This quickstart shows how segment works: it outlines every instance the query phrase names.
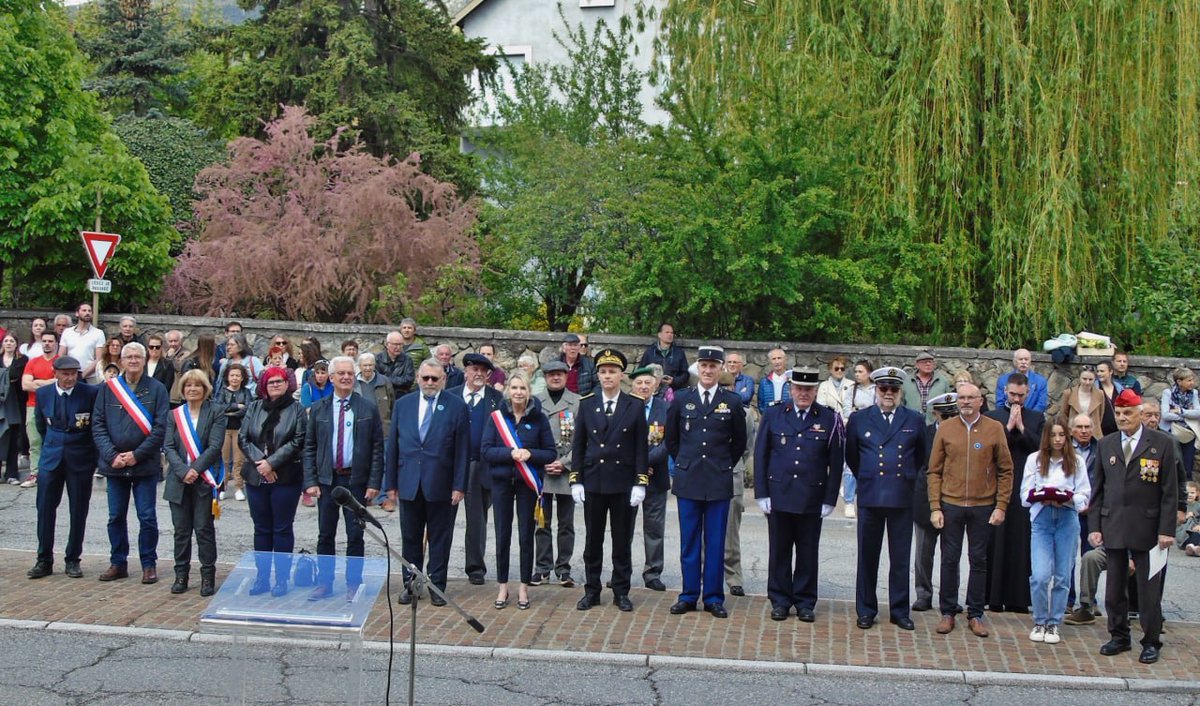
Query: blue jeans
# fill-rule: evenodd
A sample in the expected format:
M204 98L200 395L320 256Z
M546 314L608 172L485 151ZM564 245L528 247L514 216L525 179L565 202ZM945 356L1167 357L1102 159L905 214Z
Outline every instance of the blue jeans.
M293 527L299 499L302 492L301 483L291 484L247 484L245 490L254 530L253 545L256 555L256 564L260 577L265 579L270 577L272 552L274 562L276 583L286 583L289 577L295 541Z
M1032 572L1030 583L1034 623L1038 625L1057 625L1061 623L1066 609L1071 572L1079 544L1079 517L1073 507L1044 506L1032 522L1031 541L1031 554Z
M156 514L156 502L158 475L128 478L107 477L107 495L109 515L107 527L111 550L110 563L119 566L126 566L130 547L127 526L127 517L130 498L132 494L139 523L138 543L140 563L143 569L155 567L157 562L157 544L159 536Z
M848 468L844 468L842 476L843 494L844 501L847 505L855 503L856 495L857 480L849 470Z

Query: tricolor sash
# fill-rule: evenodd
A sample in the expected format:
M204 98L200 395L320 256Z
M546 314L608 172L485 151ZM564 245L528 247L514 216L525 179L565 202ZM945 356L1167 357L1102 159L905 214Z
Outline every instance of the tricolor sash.
M174 421L187 456L187 460L189 464L193 463L203 452L199 436L192 419L187 410L187 405L183 404L173 410ZM220 486L225 482L225 470L222 462L202 471L201 477L212 489L212 506L214 518L219 520L220 514L219 496Z
M145 436L150 436L153 422L151 414L136 396L123 376L119 375L107 380L107 386L126 412L132 419Z
M535 507L535 518L540 528L546 526L542 505L543 484L541 476L537 472L527 461L513 461L519 474L527 486L537 495L538 501ZM501 439L509 450L523 448L514 428L500 410L492 412L491 417Z

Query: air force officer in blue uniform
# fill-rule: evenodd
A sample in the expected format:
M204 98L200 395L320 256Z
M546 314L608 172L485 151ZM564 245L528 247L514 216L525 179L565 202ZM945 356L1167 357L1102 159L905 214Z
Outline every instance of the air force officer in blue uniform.
M698 599L703 599L704 609L716 618L728 618L724 604L724 549L730 502L733 495L733 467L744 453L747 441L745 414L739 394L718 386L718 378L725 351L716 347L700 347L698 357L699 386L678 391L668 411L665 432L665 444L676 465L672 491L677 497L681 542L681 563L683 586L679 599L670 609L671 614L682 614L696 609Z
M842 475L844 452L844 430L837 412L814 402L819 379L815 368L795 368L790 377L790 401L765 409L755 441L755 498L768 520L769 541L768 596L772 604L771 619L784 621L794 605L801 621L814 623L818 580L818 552L822 521L834 508Z
M886 528L890 568L888 577L890 622L905 630L915 629L910 616L908 567L911 555L914 486L919 471L926 462L925 426L923 414L900 404L901 391L909 376L902 369L887 367L875 370L870 376L876 390L876 404L853 413L847 422L846 462L858 483L858 560L856 595L857 627L871 629L878 613L876 589L884 533Z
M92 489L92 475L96 467L98 453L91 434L91 416L98 390L95 386L78 383L79 361L67 355L56 359L53 365L57 384L43 386L36 391L35 422L43 442L36 502L37 514L38 553L35 565L26 575L33 580L53 574L53 550L57 508L66 489L70 519L68 539L65 550L65 571L67 576L74 578L82 577L80 565L84 534Z

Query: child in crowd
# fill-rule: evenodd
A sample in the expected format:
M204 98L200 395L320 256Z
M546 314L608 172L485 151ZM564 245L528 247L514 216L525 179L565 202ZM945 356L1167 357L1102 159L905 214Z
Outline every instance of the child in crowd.
M220 387L213 393L213 403L217 408L225 410L227 424L222 453L222 457L226 471L226 485L232 482L235 488L235 500L245 501L244 480L240 472L244 459L238 441L238 434L247 408L254 399L254 394L245 385L248 378L247 368L240 363L228 363L221 374ZM226 494L224 487L220 494L220 499L225 499Z
M1187 508L1184 522L1178 526L1176 536L1177 544L1184 549L1185 554L1189 556L1200 556L1200 484L1194 481L1190 481L1186 483L1187 495Z

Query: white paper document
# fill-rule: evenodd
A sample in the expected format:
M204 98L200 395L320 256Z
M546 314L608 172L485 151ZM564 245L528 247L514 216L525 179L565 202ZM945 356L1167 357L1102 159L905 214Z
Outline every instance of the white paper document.
M1152 579L1167 565L1168 548L1155 547L1149 551L1149 578Z

